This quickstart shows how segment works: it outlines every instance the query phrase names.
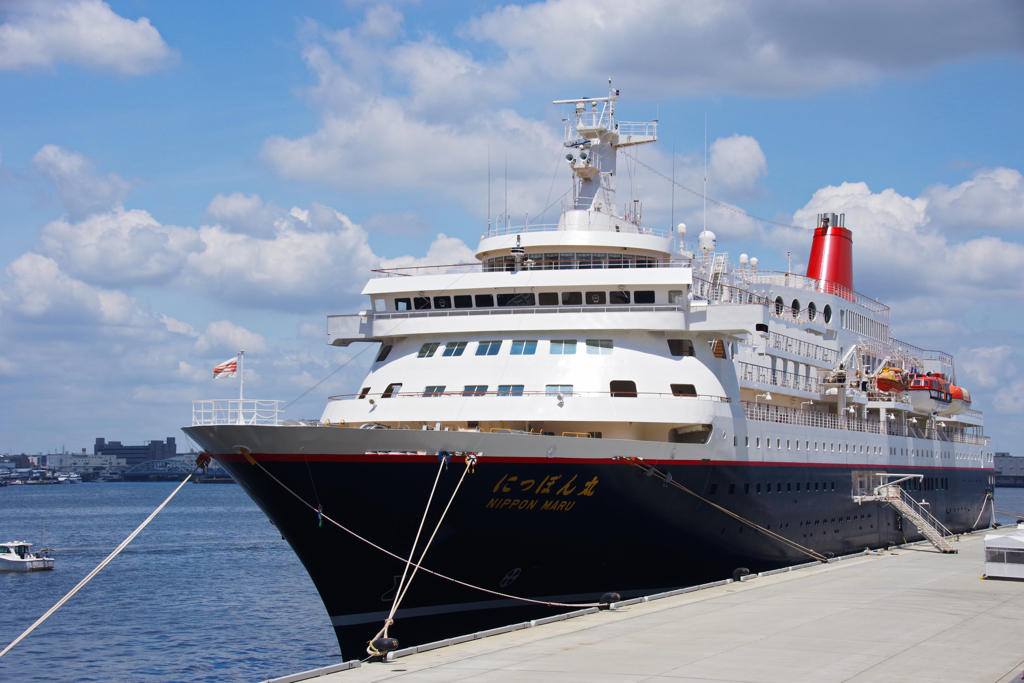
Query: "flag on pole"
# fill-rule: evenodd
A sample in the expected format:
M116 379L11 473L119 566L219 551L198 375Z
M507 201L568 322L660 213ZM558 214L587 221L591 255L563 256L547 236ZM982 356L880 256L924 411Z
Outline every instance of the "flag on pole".
M236 376L238 362L238 358L237 356L216 366L213 370L213 378L232 378Z

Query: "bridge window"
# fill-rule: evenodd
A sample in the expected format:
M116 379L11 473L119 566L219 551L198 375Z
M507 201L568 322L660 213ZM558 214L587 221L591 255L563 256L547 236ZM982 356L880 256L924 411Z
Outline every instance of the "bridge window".
M652 290L646 290L644 291L633 291L634 304L655 304L655 292Z
M475 307L494 307L494 299L493 295L489 294L476 294L475 297Z
M472 295L455 295L454 298L454 307L457 309L472 308Z
M610 382L610 392L612 397L637 397L637 391L635 382L626 380L614 380Z
M671 391L674 396L695 396L697 395L694 384L670 384Z
M477 356L493 356L497 355L500 349L502 343L499 339L498 341L482 341L478 343L478 347L476 353Z
M435 308L440 309L446 309L451 308L451 296L435 296L433 300Z
M374 299L374 308L375 312L386 312L386 299Z
M532 292L524 292L522 293L515 293L497 294L497 300L498 306L532 306L536 305L535 296Z
M512 340L511 355L535 355L537 343L537 340Z
M583 301L583 297L582 292L562 292L561 296L563 305L582 305Z
M688 339L668 339L667 341L670 352L673 357L695 356L694 347L692 341Z
M617 291L611 291L609 295L609 302L612 304L631 304L630 291Z
M395 298L395 309L398 311L404 311L411 310L411 298Z
M685 304L686 302L684 295L682 290L670 290L668 293L668 299L670 304Z
M586 292L586 295L585 299L587 304L592 305L602 305L606 304L606 293L602 291L597 292Z
M414 310L427 310L431 308L431 302L429 297L423 296L425 297L414 297L413 300Z
M558 292L543 292L538 294L538 301L540 306L547 306L558 305Z
M551 340L550 345L550 353L554 355L574 355L576 351L577 340L573 339L569 340Z

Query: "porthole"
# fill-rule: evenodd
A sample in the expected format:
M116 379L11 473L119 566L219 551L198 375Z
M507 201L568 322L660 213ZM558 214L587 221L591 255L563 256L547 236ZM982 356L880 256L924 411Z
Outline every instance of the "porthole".
M812 302L810 302L807 309L808 311L808 318L810 321L814 321L816 317L817 313L816 305Z
M824 321L827 325L831 322L832 316L832 310L830 305L826 304L823 310Z
M791 308L792 313L795 317L800 312L801 306L799 300L795 299L792 301Z
M778 296L775 301L775 306L776 314L781 316L785 308L785 305L781 296Z

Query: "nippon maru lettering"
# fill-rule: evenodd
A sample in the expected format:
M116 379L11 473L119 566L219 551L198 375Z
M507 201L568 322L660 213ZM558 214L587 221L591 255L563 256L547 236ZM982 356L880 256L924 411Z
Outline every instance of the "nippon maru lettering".
M514 598L563 603L591 602L607 590L631 597L729 577L736 567L760 570L927 537L947 551L949 535L989 525L993 465L979 412L969 408L970 394L956 385L953 357L897 341L889 335L889 308L853 290L852 233L835 213L818 216L807 275L757 270L756 258L732 263L707 230L689 250L682 232L642 227L639 203L615 204L617 151L657 140L656 124L615 121L616 90L605 97L567 101L566 149L575 189L557 224L490 228L480 241L476 264L380 270L366 285L367 310L328 318L329 344L379 343L374 362L357 392L330 398L319 422L280 421L274 403L249 401L199 402L187 433L232 474L288 540L320 592L345 657L359 657L407 582L405 561L427 508L416 556L430 548L394 616L393 635L407 646L566 611L565 607L524 602Z

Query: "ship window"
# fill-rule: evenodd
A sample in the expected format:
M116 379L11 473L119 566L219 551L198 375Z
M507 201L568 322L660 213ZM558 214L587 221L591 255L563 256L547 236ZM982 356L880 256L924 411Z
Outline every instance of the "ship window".
M588 339L586 341L587 355L610 355L613 350L613 340L600 340Z
M777 439L777 441L776 445L777 449L781 449L781 439Z
M693 342L687 339L668 339L667 341L670 353L674 357L695 356Z
M494 307L494 299L493 295L489 294L476 294L475 297L475 307Z
M462 396L481 396L486 394L487 389L487 385L466 385L463 392Z
M755 446L756 448L760 448L760 437L758 436L755 441Z
M770 450L772 448L771 444L771 440L772 439L768 438L766 440L766 448Z
M445 348L442 354L443 357L454 356L461 356L466 348L467 342L463 341L458 342L450 342L446 343Z
M683 291L679 290L670 290L668 293L668 299L670 304L685 304L685 300L683 295Z
M612 397L637 397L637 391L635 382L626 380L614 380L610 382L610 392Z
M796 491L799 492L800 492L801 488L801 486L800 482L797 482L796 485Z
M413 305L415 310L426 310L431 309L431 304L430 297L413 297Z
M729 484L728 494L730 494L731 495L735 493L735 486L734 482Z
M694 384L670 384L670 386L673 396L695 396L697 395Z
M759 494L761 493L761 483L757 483L756 486L756 493Z
M365 399L368 394L370 390L370 387L366 387L362 388L358 397L360 399Z
M814 321L816 317L817 313L816 305L812 301L808 305L808 318L810 321Z
M835 484L834 482L830 482L830 490L833 491L835 490Z
M398 394L402 386L402 383L393 383L388 385L383 393L382 392L381 398L389 398L393 396Z
M557 396L560 394L563 396L571 396L573 392L573 385L564 385L553 384L549 385L546 385L545 390L547 396Z
M569 340L551 340L550 345L550 353L554 355L574 355L576 351L577 340L573 339Z
M830 305L826 304L823 310L824 320L826 324L830 324L832 317L832 310Z
M499 339L498 341L482 341L478 343L478 347L476 353L477 356L494 356L498 354L502 343Z
M617 291L611 291L609 295L609 303L614 304L631 304L630 291Z
M497 294L497 300L498 306L535 306L535 295L531 292L525 292L523 293L515 293Z
M375 362L382 362L387 358L391 351L393 347L392 345L385 345L381 347Z
M439 343L424 343L421 347L417 355L417 358L432 357L436 351L439 346Z
M374 310L377 312L386 312L386 299L374 299Z
M583 301L583 297L582 292L562 292L562 305L582 305Z
M513 340L510 353L513 355L535 355L537 343L537 340Z
M601 305L606 304L606 293L602 291L597 292L586 292L586 296L585 299L587 304L594 305Z
M775 310L777 315L782 315L783 311L784 311L785 307L783 300L781 296L778 296L775 301Z
M455 295L454 298L454 307L458 309L465 308L472 308L472 295Z
M444 393L445 387L444 385L433 385L425 387L423 395L425 397L433 397L440 396Z
M713 484L712 484L710 488L709 495L715 495L717 491L717 483Z
M782 483L780 482L781 483L777 483L776 493L781 493L782 489Z
M451 296L435 296L433 300L435 308L440 309L446 309L451 308Z
M791 448L791 440L789 439L787 439L787 450L790 450Z
M544 306L558 305L558 292L541 292L538 296L539 305Z
M499 385L497 396L523 396L524 385Z
M749 494L750 492L750 487L749 483L745 483L744 486L744 494Z
M814 486L814 490L817 491L819 490L819 483L817 482L815 482Z
M796 440L795 444L796 446L795 450L799 451L800 449L800 445L799 440Z
M395 298L395 309L398 311L402 311L411 310L411 299L407 298Z
M655 297L655 292L652 290L647 290L643 291L633 291L634 304L653 304L656 302Z
M795 316L799 313L801 309L801 305L798 299L793 299L791 306L791 313Z
M749 436L745 436L745 447L749 448Z

